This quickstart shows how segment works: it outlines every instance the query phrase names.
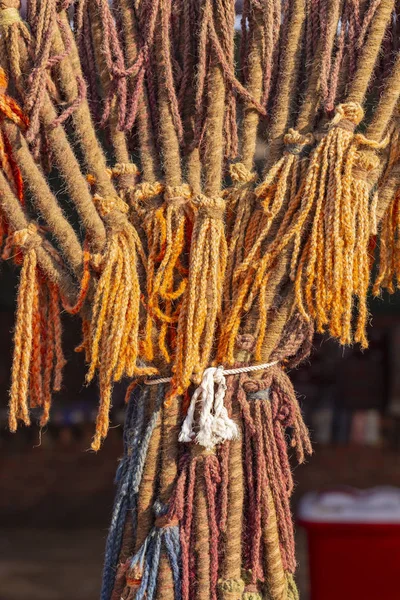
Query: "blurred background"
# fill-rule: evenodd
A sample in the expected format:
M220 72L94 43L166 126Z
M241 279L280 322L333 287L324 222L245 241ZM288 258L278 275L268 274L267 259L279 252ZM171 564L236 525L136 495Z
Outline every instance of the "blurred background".
M112 420L113 426L103 448L97 455L89 451L97 402L96 388L84 386L85 368L82 355L73 352L81 334L69 317L65 327L65 350L68 360L63 391L56 396L50 426L40 433L38 427L22 428L15 434L8 433L6 420L14 315L14 293L17 281L13 265L3 264L0 276L0 600L94 600L98 598L104 545L113 501L113 478L122 449L123 400L124 386L116 389ZM355 348L344 349L326 338L316 338L311 360L291 374L314 442L314 454L305 465L294 468L296 486L292 509L297 516L299 500L310 491L340 489L346 486L363 490L376 486L400 486L400 300L393 296L372 302L372 327L369 333L371 347L363 353ZM297 525L299 571L298 580L304 600L309 600L310 583L306 531Z
M89 450L97 407L97 387L84 385L85 369L82 355L74 353L74 348L80 341L79 323L67 318L64 329L64 346L67 364L62 392L56 395L50 425L42 432L35 426L19 429L15 435L7 432L7 409L17 273L9 262L2 264L0 271L0 600L98 600L99 594L103 554L114 494L113 478L122 449L122 427L124 416L124 385L115 388L112 426L102 449L97 455ZM371 302L373 328L369 330L370 348L362 353L356 348L341 349L338 344L324 337L316 337L310 360L291 374L313 440L314 454L305 465L294 467L295 490L293 498L293 512L298 522L301 501L313 492L340 491L343 495L330 503L317 502L313 518L311 509L296 527L299 567L297 577L302 600L326 600L333 589L331 578L348 573L354 580L355 565L343 559L345 547L351 548L365 574L365 553L372 543L374 564L379 563L377 538L351 527L343 531L337 522L345 512L343 505L357 494L354 490L368 490L377 486L400 486L400 296L385 297ZM332 596L341 600L399 598L400 594L349 593L349 586L343 587L340 594ZM389 540L396 540L399 525L388 523L384 533ZM262 160L266 146L260 142L258 156ZM373 570L375 579L384 579L378 567ZM334 528L322 530L324 519ZM237 2L239 28L241 2ZM311 502L327 496L311 496ZM390 556L397 558L389 542ZM72 210L65 198L64 209ZM314 536L321 531L322 542ZM324 592L318 591L321 580ZM316 518L317 529L312 527Z

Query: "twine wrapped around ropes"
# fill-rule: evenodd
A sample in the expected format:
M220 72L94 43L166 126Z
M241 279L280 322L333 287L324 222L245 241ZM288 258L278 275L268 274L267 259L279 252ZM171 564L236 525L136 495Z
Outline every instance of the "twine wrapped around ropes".
M244 0L241 32L235 37L235 0L128 0L29 1L23 21L18 0L5 0L0 3L0 229L3 257L20 265L10 400L10 428L15 431L18 421L28 424L38 408L42 427L49 418L51 393L61 387L63 364L60 309L82 321L82 350L88 364L87 382L98 379L101 397L92 448L98 450L109 429L113 383L128 378L124 455L117 476L117 492L106 550L101 600L203 600L297 600L293 528L289 505L293 487L290 452L302 463L312 448L288 372L310 354L314 329L327 332L344 344L356 342L367 347L368 299L375 244L379 259L373 293L396 289L400 275L399 226L399 125L400 63L396 31L400 17L398 4L391 0L292 0Z

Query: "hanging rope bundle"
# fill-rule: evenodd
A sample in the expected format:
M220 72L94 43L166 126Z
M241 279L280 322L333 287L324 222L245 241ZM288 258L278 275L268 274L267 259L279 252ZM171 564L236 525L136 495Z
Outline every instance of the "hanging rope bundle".
M117 476L117 491L106 549L101 600L202 600L297 600L293 530L290 508L293 480L290 467L290 452L302 463L312 447L288 373L311 352L313 330L327 331L344 345L355 342L367 347L368 298L374 247L379 249L374 293L397 288L399 275L399 129L400 61L396 42L400 11L395 0L244 0L240 33L235 33L235 0L128 0L28 1L25 24L17 1L0 2L0 62L10 79L9 93L4 71L0 71L0 207L3 256L22 266L18 292L9 425L14 431L19 420L27 424L39 408L42 426L49 418L51 392L60 388L62 365L60 306L73 318L81 318L88 383L98 377L100 403L92 449L98 450L109 428L113 383L128 378L124 455Z

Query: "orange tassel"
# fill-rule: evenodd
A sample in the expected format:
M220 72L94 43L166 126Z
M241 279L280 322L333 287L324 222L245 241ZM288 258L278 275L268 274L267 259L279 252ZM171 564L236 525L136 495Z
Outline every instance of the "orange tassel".
M43 243L42 237L38 232L37 226L31 223L28 228L14 233L3 254L3 258L10 258L10 252L14 247L22 251L22 266L18 292L16 322L14 338L14 349L9 408L9 423L11 431L15 431L19 420L28 426L30 422L29 407L42 407L41 427L48 423L52 391L59 391L61 387L62 371L65 364L61 343L62 331L60 316L60 304L58 291L55 285L45 281L37 264L36 248Z

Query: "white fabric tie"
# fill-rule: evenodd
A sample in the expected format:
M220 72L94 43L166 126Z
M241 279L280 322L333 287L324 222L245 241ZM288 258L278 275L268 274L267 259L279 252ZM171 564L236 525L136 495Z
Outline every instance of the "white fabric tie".
M184 442L190 442L194 441L208 449L212 449L218 444L226 440L238 439L239 435L239 431L237 426L232 419L229 418L224 402L225 393L227 388L223 367L212 367L205 369L201 383L194 393L185 419L183 423L179 437L179 441ZM196 405L199 400L202 404L199 419L199 424L197 434L194 430L194 418Z
M179 442L195 442L211 450L217 445L227 440L239 439L239 430L236 424L229 416L224 403L225 393L227 388L225 376L266 369L275 365L279 361L274 362L225 370L222 366L205 369L201 383L194 393L185 419L183 423L179 437ZM201 401L201 406L197 434L194 428L194 418L197 401Z

